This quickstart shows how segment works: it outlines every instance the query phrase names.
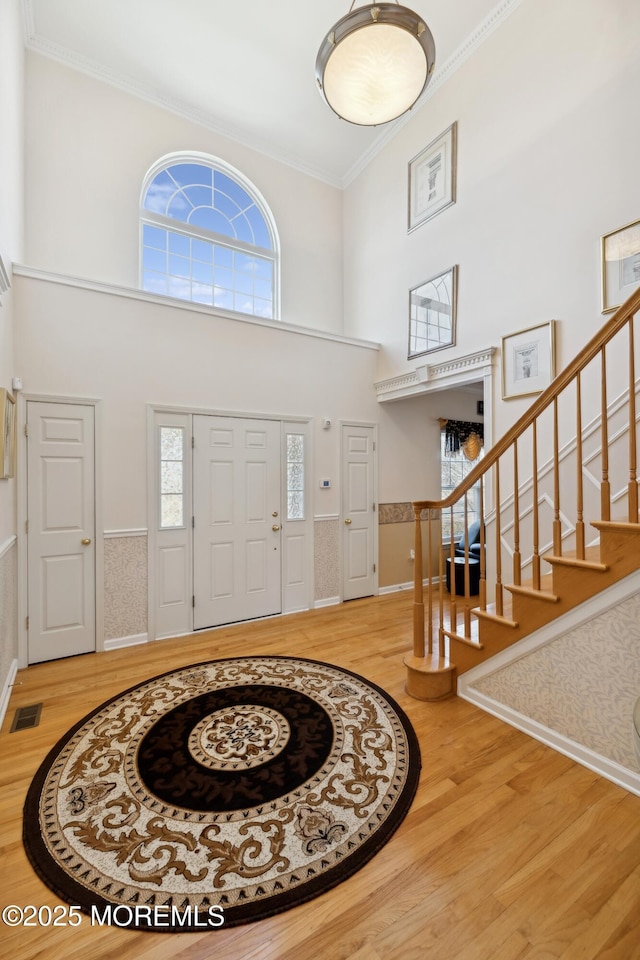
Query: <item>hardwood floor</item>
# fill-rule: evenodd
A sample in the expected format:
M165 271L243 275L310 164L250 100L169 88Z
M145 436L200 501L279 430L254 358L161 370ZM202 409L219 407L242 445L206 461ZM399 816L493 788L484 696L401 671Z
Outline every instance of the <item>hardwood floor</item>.
M37 665L19 673L0 738L2 750L0 806L0 906L55 905L61 902L39 881L24 854L21 839L23 802L30 780L50 747L70 726L103 701L141 680L187 663L243 654L287 654L325 660L355 671L384 687L408 712L420 740L423 765L420 786L409 814L393 838L360 872L321 897L268 920L232 929L192 934L161 934L92 927L87 916L78 928L0 928L3 955L14 960L107 960L164 960L170 958L245 960L548 960L640 960L640 799L456 697L433 705L413 700L404 693L403 655L411 648L411 598L403 593L127 649ZM36 729L9 734L15 708L42 701L41 723Z

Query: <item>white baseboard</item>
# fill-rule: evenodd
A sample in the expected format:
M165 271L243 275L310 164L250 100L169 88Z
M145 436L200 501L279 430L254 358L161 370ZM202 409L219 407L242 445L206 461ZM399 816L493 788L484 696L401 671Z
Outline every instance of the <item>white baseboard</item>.
M0 727L2 726L8 707L12 689L18 670L18 659L13 659L10 665L9 670L0 694Z
M378 591L379 595L384 595L402 591L407 591L414 588L414 581L408 581L408 582L381 587ZM437 577L432 579L432 583L435 585L439 584L441 578ZM424 578L423 583L424 587L428 586L428 580Z
M334 597L326 598L314 601L313 608L316 609L335 605L339 605L342 602L339 596Z
M403 591L405 592L413 588L414 586L413 582L407 582L405 583L397 584L380 587L378 593L380 596L394 593Z
M640 774L611 760L583 745L470 687L461 690L459 681L458 696L466 700L568 757L636 795L640 796Z
M104 641L104 650L108 651L133 646L145 644L148 642L148 633L141 633L143 634L132 635L124 637L111 639Z

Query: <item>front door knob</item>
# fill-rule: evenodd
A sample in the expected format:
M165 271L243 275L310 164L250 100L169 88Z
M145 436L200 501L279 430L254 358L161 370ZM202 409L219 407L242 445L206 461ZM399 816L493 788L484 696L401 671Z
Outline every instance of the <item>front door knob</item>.
M350 525L352 522L353 521L349 518L346 518L344 522L345 522L346 525Z
M279 525L275 524L271 527L274 532L278 532L280 528Z

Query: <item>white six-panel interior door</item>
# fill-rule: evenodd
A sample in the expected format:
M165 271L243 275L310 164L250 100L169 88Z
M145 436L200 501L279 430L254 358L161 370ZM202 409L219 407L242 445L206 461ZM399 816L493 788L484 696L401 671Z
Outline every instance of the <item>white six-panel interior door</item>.
M349 600L375 595L377 588L376 559L375 449L375 427L353 424L341 424L342 487L342 517L343 521L342 538L343 571L342 600Z
M279 421L200 415L193 417L193 569L194 573L193 626L197 629L277 614L282 611L281 566L281 425Z
M28 401L27 406L27 560L28 664L94 651L96 647L95 574L95 436L94 407L77 404Z

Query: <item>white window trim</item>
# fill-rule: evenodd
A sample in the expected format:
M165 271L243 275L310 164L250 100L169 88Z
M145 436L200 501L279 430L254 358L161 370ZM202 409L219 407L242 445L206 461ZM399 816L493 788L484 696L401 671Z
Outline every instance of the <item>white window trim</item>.
M272 239L273 247L272 251L263 251L274 262L273 283L273 321L279 321L281 316L280 308L281 270L281 248L279 235L273 214L266 200L255 184L239 170L219 157L201 152L173 152L158 159L147 172L143 180L139 201L138 276L138 287L143 290L143 264L142 255L144 222L155 226L156 222L142 206L151 181L163 170L178 163L191 163L202 164L218 170L236 180L252 198L263 217ZM184 227L180 228L181 221L175 221L162 216L162 222L167 221L167 228L198 237L199 233L197 228L187 231ZM229 238L225 238L225 245L243 250L244 246L240 241L229 242ZM259 247L248 247L257 252L264 249ZM211 306L211 312L217 313L216 307ZM239 314L253 318L254 314ZM211 234L207 234L207 239L211 239Z

